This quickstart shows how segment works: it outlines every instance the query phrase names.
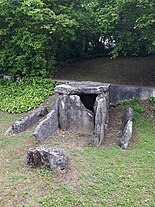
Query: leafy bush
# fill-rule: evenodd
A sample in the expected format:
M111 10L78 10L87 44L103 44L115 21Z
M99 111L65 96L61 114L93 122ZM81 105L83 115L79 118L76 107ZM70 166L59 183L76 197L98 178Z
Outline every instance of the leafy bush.
M130 106L135 112L142 113L146 111L146 110L143 104L141 104L139 99L137 98L133 98L135 99L124 101L120 101L116 104L119 105L129 107Z
M141 114L146 112L145 106L142 104L138 98L135 98L131 100L120 101L116 104L122 106L126 111L128 107L131 107L133 110L133 120L136 124L137 122L138 124L139 118L141 115Z
M13 80L0 80L0 108L2 111L6 111L12 113L20 113L28 111L36 107L44 101L47 96L53 94L54 92L55 82L51 81L50 79L32 78L23 78L21 82L17 82Z
M144 106L144 105L138 103L134 105L133 106L133 110L134 110L139 113L142 113L146 111L145 107Z
M149 100L152 106L152 110L155 111L155 97L150 97Z
M149 99L150 103L155 104L155 97L150 97Z
M63 42L64 46L74 38L75 29L77 26L76 20L69 14L71 13L67 6L61 7L61 10L58 6L60 3L52 1L50 2L46 2L42 0L16 1L9 0L5 1L0 2L0 69L0 73L10 74L15 75L32 76L40 76L47 77L55 69L57 50ZM63 50L66 48L61 48L61 54ZM65 11L61 11L62 8Z
M154 11L153 0L137 0L139 1L131 0L122 1L120 0L111 0L105 1L97 0L93 1L55 0L1 0L0 3L0 73L15 75L41 76L46 77L53 74L57 66L65 62L75 60L84 57L92 57L106 55L111 51L112 56L116 57L119 55L147 55L155 52Z

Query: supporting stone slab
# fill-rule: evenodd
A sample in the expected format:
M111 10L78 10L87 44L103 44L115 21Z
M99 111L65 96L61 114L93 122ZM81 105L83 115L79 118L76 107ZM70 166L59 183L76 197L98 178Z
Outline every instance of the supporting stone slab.
M60 99L59 106L59 116L60 128L66 130L73 129L81 133L93 135L93 139L96 146L100 145L104 139L106 127L107 127L108 120L109 98L109 90L110 84L105 84L97 82L73 82L66 84L62 84L56 87L56 91L59 95Z
M29 149L27 153L26 162L26 163L29 167L36 168L36 167L45 168L52 170L53 172L60 173L65 173L67 172L68 164L68 158L67 154L62 150L63 149L50 147L40 146L42 147L33 148Z
M30 114L23 118L17 121L13 124L12 123L12 127L13 133L20 133L32 127L41 117L46 115L48 112L47 108L43 106L40 107L36 109Z
M46 139L53 135L53 133L57 130L59 126L58 115L58 107L59 99L57 98L52 107L52 111L49 113L48 113L46 118L39 123L35 129L33 134L35 137L39 142L43 142Z
M81 133L86 134L93 134L94 122L94 113L86 108L82 103L79 96L77 95L60 95L59 98L59 118L60 128L64 130L75 130Z
M104 139L105 135L105 131L107 127L108 121L108 117L109 101L109 94L107 93L103 93L99 95L98 95L96 99L96 101L94 106L95 118L94 133L93 137L94 141L94 144L98 147L100 146Z

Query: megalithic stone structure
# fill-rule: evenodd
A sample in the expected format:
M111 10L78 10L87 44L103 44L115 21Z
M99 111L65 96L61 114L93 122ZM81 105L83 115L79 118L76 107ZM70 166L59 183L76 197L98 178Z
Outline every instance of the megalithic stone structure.
M104 140L105 135L105 131L107 127L108 121L109 98L109 90L110 84L97 83L93 82L74 82L76 83L64 84L60 85L56 87L56 91L59 96L59 105L58 109L59 117L59 125L61 129L66 130L75 130L81 133L85 134L89 134L93 136L94 144L98 147Z
M92 135L95 145L98 146L104 141L105 131L107 127L108 121L109 97L109 90L110 84L91 82L72 82L74 83L64 84L58 85L55 90L57 99L56 99L55 103L52 108L52 111L48 114L46 119L39 123L34 132L34 135L39 142L42 142L49 137L51 137L54 132L59 128L63 130L74 130L80 133Z

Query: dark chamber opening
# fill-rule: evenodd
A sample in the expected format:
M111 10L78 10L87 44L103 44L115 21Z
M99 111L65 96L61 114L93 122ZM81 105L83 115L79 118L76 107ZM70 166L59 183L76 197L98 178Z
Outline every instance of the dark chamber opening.
M93 112L94 112L94 104L96 100L97 94L81 94L79 95L81 100L81 101L86 108Z

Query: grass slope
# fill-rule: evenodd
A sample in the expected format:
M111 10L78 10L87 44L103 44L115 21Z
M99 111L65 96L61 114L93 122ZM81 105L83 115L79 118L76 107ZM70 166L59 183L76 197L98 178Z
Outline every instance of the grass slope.
M86 60L77 61L73 63L68 64L63 68L57 72L55 78L60 79L64 79L82 81L94 81L105 82L123 84L135 85L139 85L154 86L155 84L155 57L153 54L152 56L144 57L120 57L112 60L108 57L90 59Z
M4 136L3 133L13 121L21 117L19 114L8 114L0 111L0 199L0 206L11 207L132 207L155 207L155 182L154 178L155 168L155 129L151 120L136 115L135 121L135 131L133 139L128 150L122 150L115 144L108 147L104 144L99 148L94 147L91 143L91 137L87 136L82 136L74 132L64 132L60 131L51 139L44 143L48 145L63 147L68 152L70 159L68 174L61 177L54 177L50 171L42 169L28 169L25 165L25 156L28 148L40 145L32 137L33 130L14 136Z

